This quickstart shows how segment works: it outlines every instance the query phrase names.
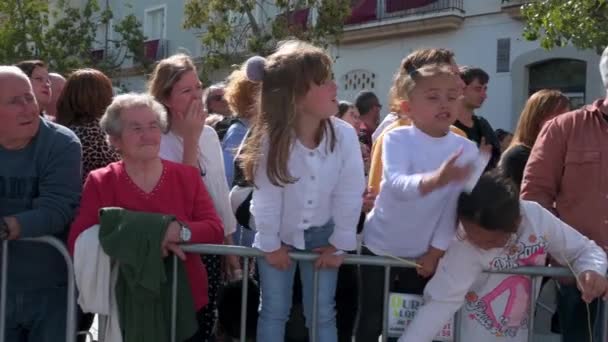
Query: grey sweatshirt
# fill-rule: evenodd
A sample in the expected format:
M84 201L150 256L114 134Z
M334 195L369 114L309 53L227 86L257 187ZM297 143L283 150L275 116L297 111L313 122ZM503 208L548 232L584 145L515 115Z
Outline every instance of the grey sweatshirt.
M66 128L41 118L40 127L35 137L25 148L18 150L6 150L0 146L0 217L12 216L16 217L21 227L21 238L51 235L64 241L75 211L79 203L81 188L81 144L75 134ZM20 241L10 241L9 246L8 289L9 293L56 287L65 285L67 281L66 265L63 257L51 247L43 244Z

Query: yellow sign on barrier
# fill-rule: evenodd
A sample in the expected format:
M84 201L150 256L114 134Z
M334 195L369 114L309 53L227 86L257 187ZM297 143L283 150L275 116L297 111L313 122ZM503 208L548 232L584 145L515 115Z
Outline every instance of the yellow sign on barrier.
M413 320L418 310L424 303L422 296L418 295L398 293L390 293L388 311L388 335L391 337L398 337L402 335L407 327ZM434 340L437 341L454 341L453 319L450 319L446 325L440 330Z

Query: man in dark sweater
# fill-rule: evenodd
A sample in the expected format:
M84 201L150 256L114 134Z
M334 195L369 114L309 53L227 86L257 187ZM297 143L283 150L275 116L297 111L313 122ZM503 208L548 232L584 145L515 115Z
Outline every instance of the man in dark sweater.
M8 242L8 261L6 323L6 337L8 342L20 341L37 342L65 341L67 285L67 273L64 259L54 248L43 244L18 240L27 238L53 235L63 241L79 201L81 189L81 145L77 137L69 129L55 124L39 116L39 108L28 77L17 67L0 65L0 240L17 240Z
M500 143L493 129L487 120L480 116L474 115L474 111L482 106L487 96L487 85L489 81L489 75L483 70L479 68L473 68L465 66L460 68L460 75L465 85L462 102L462 108L454 125L464 131L467 135L468 139L475 142L480 145L482 141L492 146L492 156L488 165L487 170L496 167L501 155Z
M376 130L380 122L380 113L382 106L377 96L372 91L362 91L356 96L355 104L360 114L361 123L358 129L358 133L360 142L365 145L366 145L371 152L373 142L372 135Z

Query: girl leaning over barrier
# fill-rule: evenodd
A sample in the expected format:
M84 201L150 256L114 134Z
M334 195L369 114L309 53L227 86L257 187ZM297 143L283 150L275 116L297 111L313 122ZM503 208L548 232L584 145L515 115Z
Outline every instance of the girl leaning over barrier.
M575 275L578 287L581 291L583 301L589 303L599 296L608 299L608 283L605 276L608 265L605 252L594 242L581 234L535 202L520 200L517 185L496 170L483 175L471 193L462 193L458 200L458 218L460 223L456 238L450 245L445 255L440 262L435 275L424 290L425 303L398 342L429 342L458 309L462 309L461 336L463 341L478 342L528 342L530 316L530 297L539 291L537 287L531 292L531 278L522 275L491 273L481 273L486 269L497 272L525 266L544 266L548 253L561 264L568 266ZM590 317L580 317L582 321Z

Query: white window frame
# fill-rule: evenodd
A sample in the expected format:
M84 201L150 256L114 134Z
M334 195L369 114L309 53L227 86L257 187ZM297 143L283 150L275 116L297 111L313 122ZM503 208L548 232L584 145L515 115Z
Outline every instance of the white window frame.
M110 41L114 39L114 26L113 19L109 19L107 23L108 29L108 41ZM99 40L99 49L104 49L104 41L105 37L101 36ZM95 39L97 39L97 29L102 25L103 25L101 21L97 23L96 30L96 35ZM109 42L109 46L111 45Z
M159 5L147 8L144 11L144 24L143 22L144 34L147 29L149 24L148 21L148 13L160 10L162 9L164 14L163 17L163 25L161 35L162 36L157 38L153 38L147 37L146 41L158 39L166 39L167 21L167 8L166 4L162 4L160 5Z

